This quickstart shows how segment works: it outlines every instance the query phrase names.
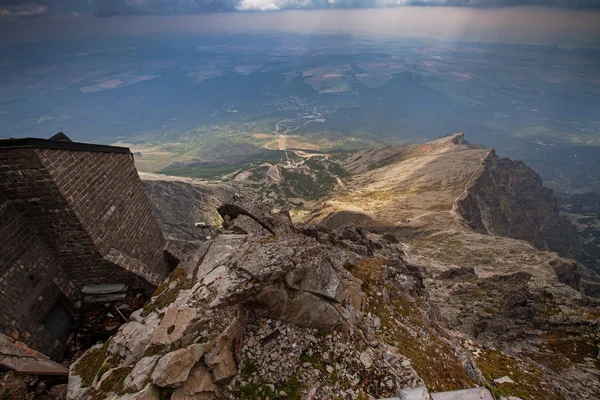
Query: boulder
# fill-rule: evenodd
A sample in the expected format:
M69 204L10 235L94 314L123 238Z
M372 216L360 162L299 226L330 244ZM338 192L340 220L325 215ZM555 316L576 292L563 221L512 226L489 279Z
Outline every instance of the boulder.
M428 400L429 396L427 388L423 387L419 387L417 388L408 388L399 390L396 396L400 400Z
M156 385L163 387L174 387L187 380L191 370L198 361L204 354L204 345L200 344L194 344L184 348L171 352L161 357L157 363L152 374L152 382Z
M286 212L272 213L267 210L258 202L248 198L236 196L229 202L218 207L217 211L223 219L229 218L236 219L241 215L247 216L252 219L271 234L295 233L296 229L292 223L290 215Z
M230 228L237 232L253 235L260 236L267 236L271 234L271 232L263 227L263 226L253 219L245 215L240 215L230 223Z
M91 389L90 387L82 387L82 378L74 373L69 375L68 382L66 400L73 400L84 399L88 396ZM73 364L71 370L73 372L73 366L77 364Z
M237 372L237 368L236 359L240 359L241 353L241 348L243 336L243 326L240 320L236 318L231 323L227 329L220 335L215 344L205 357L205 362L208 366L213 376L213 382L220 384L229 381Z
M129 393L119 396L112 398L115 400L160 400L159 388L151 384L149 384L140 391L133 393Z
M204 365L197 365L191 370L188 378L180 388L178 388L176 392L180 392L186 396L192 396L198 394L213 395L218 391L218 386L214 384L210 373Z
M264 317L280 319L286 322L290 322L305 327L309 327L328 330L334 329L340 321L340 314L333 303L308 292L293 290L288 290L283 283L278 283L265 288L257 295L247 301L246 305L259 315Z
M118 354L122 360L122 365L130 365L139 360L142 356L146 348L149 344L159 321L158 315L154 312L145 318L143 322L131 321L123 325L119 330L112 338L108 347L109 354Z
M160 356L156 355L154 356L145 357L138 361L133 369L129 375L125 378L124 383L124 387L128 389L138 391L144 388L146 384L150 379L150 375Z
M247 236L245 235L219 235L211 244L199 268L198 267L197 277L198 281L202 281L206 275L218 267L225 265L236 251L245 243Z
M302 271L302 276L300 280L297 279L299 273L294 270L287 274L292 276L286 276L286 281L290 287L296 289L313 293L337 302L342 302L345 289L343 281L340 275L327 260L320 260L312 265L305 266Z

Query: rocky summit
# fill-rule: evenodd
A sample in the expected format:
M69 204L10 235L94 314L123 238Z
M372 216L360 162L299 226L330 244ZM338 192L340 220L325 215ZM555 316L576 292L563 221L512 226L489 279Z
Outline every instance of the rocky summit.
M173 253L182 261L147 302L109 340L86 351L70 368L68 399L162 400L223 399L448 399L453 398L540 399L600 399L600 305L596 275L569 257L568 224L560 218L552 192L544 187L538 175L522 163L500 158L492 150L473 147L459 133L424 145L366 150L350 154L310 155L273 167L315 179L324 171L335 178L330 186L317 183L319 190L302 199L291 181L269 179L257 169L246 170L225 183L145 174L141 175Z

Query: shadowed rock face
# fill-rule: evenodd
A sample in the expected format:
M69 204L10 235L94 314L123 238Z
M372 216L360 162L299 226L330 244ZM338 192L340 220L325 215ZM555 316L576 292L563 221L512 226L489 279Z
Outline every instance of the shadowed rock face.
M552 250L566 255L571 251L570 236L570 225L559 217L556 200L551 190L543 186L540 176L522 162L498 157L492 152L484 161L484 168L478 178L474 180L463 196L456 201L455 208L471 229L483 233L509 237L528 241L536 247L543 250Z
M267 231L272 234L291 233L295 232L296 230L292 223L290 216L287 212L270 213L263 209L261 205L249 197L243 197L236 195L231 201L218 207L217 210L223 219L229 218L234 220L240 216L245 216L250 218Z

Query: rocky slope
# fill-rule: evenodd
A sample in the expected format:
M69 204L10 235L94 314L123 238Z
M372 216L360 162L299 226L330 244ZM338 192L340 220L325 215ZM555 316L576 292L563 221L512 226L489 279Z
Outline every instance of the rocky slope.
M265 187L252 185L252 179L220 183L152 176L145 183L160 213L163 228L178 247L182 262L147 305L107 343L89 351L70 369L69 398L162 399L357 399L391 397L399 389L427 387L430 393L485 386L498 398L511 396L523 399L591 399L600 398L600 302L589 296L594 284L585 284L578 263L543 249L562 245L561 224L553 199L534 173L521 163L500 159L490 150L471 147L460 134L418 146L369 150L347 155L326 156L315 164L343 174L335 174L341 180L323 200L313 199L314 212L293 214L306 222L293 224L287 212L270 212L265 206ZM208 240L193 227L198 218L221 226Z
M338 211L361 213L372 220L371 226L383 227L414 226L410 224L411 220L426 219L429 226L433 220L441 225L442 219L449 219L445 224L463 223L476 232L525 240L542 250L551 250L567 254L570 250L570 225L559 217L556 201L551 191L543 186L540 177L522 162L498 157L493 150L472 147L460 132L423 145L405 147L376 149L356 153L339 162L345 169L353 174L345 183L344 188L336 191L325 204L324 208L314 220L323 220L323 213L331 220Z

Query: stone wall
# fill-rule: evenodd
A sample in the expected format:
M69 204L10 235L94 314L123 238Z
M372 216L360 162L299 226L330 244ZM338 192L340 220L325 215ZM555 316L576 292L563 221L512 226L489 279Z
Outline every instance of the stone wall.
M165 242L154 213L153 207L147 197L135 168L131 154L47 149L37 149L36 153L53 181L67 202L93 243L93 247L108 261L112 262L143 277L156 286L163 281L169 272L164 256Z
M10 201L2 200L0 194L0 221L4 221L0 231L0 298L0 332L18 339L33 348L40 349L50 356L57 356L63 352L63 344L40 323L51 308L64 295L75 301L77 293L74 283L69 280L50 249L39 237L32 227L26 223L25 217L13 207Z
M146 196L129 152L93 151L28 147L0 148L0 292L2 299L0 306L1 330L8 335L16 336L31 347L51 355L60 353L62 344L43 326L44 317L63 295L74 304L83 285L123 283L149 293L168 276L169 268L164 252L165 241L156 220L152 206Z
M0 190L11 199L19 212L28 212L25 216L30 223L35 226L48 244L71 279L78 285L109 283L126 283L135 288L142 288L149 291L168 275L169 268L164 257L165 242L149 202L141 185L130 154L47 149L4 149L0 153Z

